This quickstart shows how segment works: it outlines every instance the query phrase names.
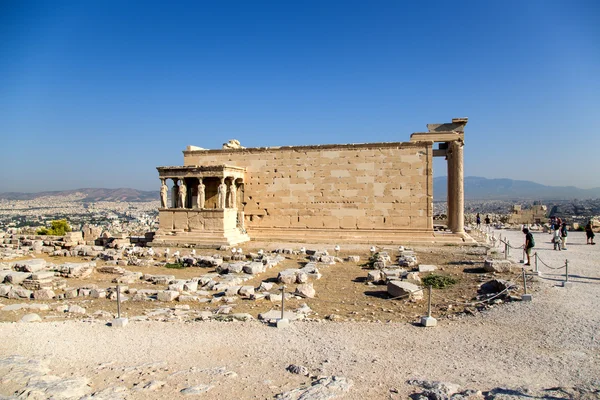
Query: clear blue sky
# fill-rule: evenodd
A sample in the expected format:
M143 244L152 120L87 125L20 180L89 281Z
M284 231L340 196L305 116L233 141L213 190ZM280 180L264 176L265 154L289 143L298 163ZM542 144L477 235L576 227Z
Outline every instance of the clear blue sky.
M467 115L465 158L466 175L533 180L544 184L600 187L598 168L600 100L600 1L267 1L48 1L0 0L0 192L56 190L90 187L160 188L155 166L183 164L182 150L189 144L216 149L233 137L247 147L309 144L408 141L410 133L425 130L425 125ZM444 163L436 161L435 175L446 175Z

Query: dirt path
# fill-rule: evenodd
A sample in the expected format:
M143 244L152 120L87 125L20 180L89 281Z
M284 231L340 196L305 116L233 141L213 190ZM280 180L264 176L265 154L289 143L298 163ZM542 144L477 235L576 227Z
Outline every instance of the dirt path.
M82 391L112 393L105 398L184 398L181 389L194 387L199 397L226 399L267 398L310 382L310 378L286 372L288 364L304 365L312 375L337 375L353 380L353 386L339 398L355 399L406 398L415 389L405 382L412 378L448 381L466 388L485 390L500 386L538 388L599 384L600 368L600 266L598 262L599 246L586 246L584 234L570 233L568 251L553 252L549 235L536 234L537 250L542 260L553 267L561 266L568 257L573 288L559 288L561 279L558 272L539 266L543 274L532 302L513 302L476 315L453 320L440 318L438 327L426 329L406 323L314 322L296 322L286 329L275 329L256 322L207 322L187 323L133 322L123 329L112 328L98 322L63 321L32 324L0 324L0 358L16 355L46 362L51 374L61 377L86 377L90 386ZM0 394L9 395L23 383L17 377L8 383L5 376ZM523 233L501 231L514 244L522 244ZM512 255L517 262L522 256L516 251ZM143 389L151 380L156 383Z

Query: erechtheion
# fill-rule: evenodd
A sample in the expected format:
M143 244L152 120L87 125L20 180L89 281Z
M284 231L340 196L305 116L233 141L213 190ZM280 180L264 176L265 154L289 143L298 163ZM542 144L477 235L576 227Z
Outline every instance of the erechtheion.
M313 242L392 243L461 241L470 239L464 232L463 144L467 118L455 118L451 123L427 125L428 132L412 134L409 142L348 144L254 148L244 148L234 139L217 151L190 146L183 152L185 165L158 167L161 189L160 225L152 245L183 245L208 246L233 245L250 240ZM448 164L448 225L450 232L433 232L433 157L446 157ZM169 197L167 183L172 185Z

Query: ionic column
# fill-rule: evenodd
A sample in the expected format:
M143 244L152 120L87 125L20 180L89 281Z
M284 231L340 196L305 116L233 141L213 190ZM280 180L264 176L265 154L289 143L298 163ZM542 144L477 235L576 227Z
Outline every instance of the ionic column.
M453 212L455 207L454 204L454 185L455 175L454 160L452 150L450 146L448 146L447 153L447 226L450 231L454 232L454 218Z
M464 174L463 151L464 142L460 141L451 142L453 165L453 173L454 177L453 182L453 219L454 233L464 233Z
M172 207L170 208L177 208L178 204L178 196L179 198L178 192L178 188L179 190L177 183L178 183L178 179L176 178L172 178L173 182L172 195Z

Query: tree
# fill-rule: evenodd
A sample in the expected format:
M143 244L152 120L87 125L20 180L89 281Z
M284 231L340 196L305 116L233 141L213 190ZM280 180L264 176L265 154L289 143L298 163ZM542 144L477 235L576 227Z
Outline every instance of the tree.
M42 228L37 231L37 234L42 235L64 236L66 232L71 232L71 228L68 223L66 219L58 220L51 221L51 228Z

